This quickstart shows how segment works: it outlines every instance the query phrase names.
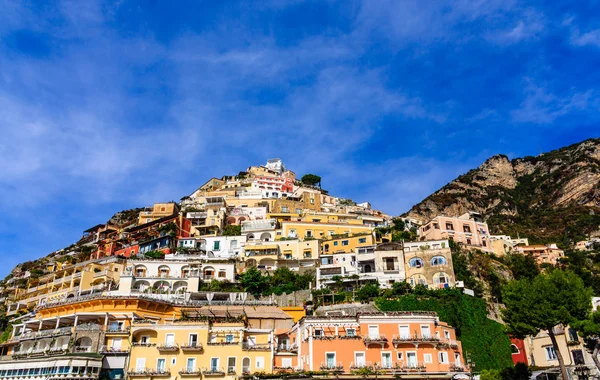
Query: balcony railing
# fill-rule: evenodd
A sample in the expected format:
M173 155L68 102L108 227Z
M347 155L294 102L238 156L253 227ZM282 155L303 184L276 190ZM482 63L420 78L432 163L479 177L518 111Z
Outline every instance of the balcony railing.
M192 369L194 368L187 368L187 369L179 371L179 375L183 377L188 376L199 376L203 373L202 372L200 368Z
M100 350L101 355L102 354L109 355L113 354L114 355L118 355L127 354L131 351L130 350L126 348L118 348L112 347L102 346Z
M223 368L219 367L213 367L209 368L205 368L202 370L202 374L205 376L223 376L225 375L225 371Z
M240 343L240 342L235 340L233 341L209 341L208 340L207 345L236 345Z
M182 345L179 347L184 351L202 351L203 349L203 347L201 343L190 343Z
M464 367L460 365L459 365L454 364L450 365L450 371L453 372L465 372L465 367Z
M416 342L429 342L436 343L440 342L440 338L435 336L416 334L411 335L394 335L392 340L393 344L407 343Z
M169 376L171 375L170 370L165 369L143 368L137 368L128 371L128 375L131 377L144 376Z
M384 336L386 335L366 335L368 336L364 336L363 340L365 344L374 343L385 343L389 340Z
M344 369L343 363L341 362L338 362L334 363L321 363L320 369L323 371L343 371Z
M134 342L133 341L132 346L137 347L151 347L156 346L156 343L146 342Z
M412 362L408 363L402 363L402 365L400 365L400 370L403 371L422 371L426 369L426 364L423 362Z
M227 374L231 376L234 375L236 375L236 368L233 366L229 366L227 369Z
M372 362L352 362L350 365L350 369L353 370L364 368L373 368L373 366Z
M253 351L251 350L262 351L267 351L271 349L271 345L269 344L250 344L246 342L242 342L242 350L246 350Z
M106 329L106 334L129 334L130 330L131 327L129 326L124 327L120 326L117 327L113 326L108 326Z
M175 352L179 350L179 346L176 344L165 344L158 345L157 348L159 351L170 352Z

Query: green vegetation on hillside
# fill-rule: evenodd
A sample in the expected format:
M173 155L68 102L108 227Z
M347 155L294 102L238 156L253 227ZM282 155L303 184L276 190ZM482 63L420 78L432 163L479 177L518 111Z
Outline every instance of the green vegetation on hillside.
M499 323L487 318L486 302L482 299L469 296L464 294L458 289L443 289L441 290L423 290L395 298L387 299L381 298L376 301L377 307L383 311L434 311L438 313L440 319L456 329L457 337L462 343L464 353L476 364L476 371L494 369L500 370L512 366L510 343L503 326Z

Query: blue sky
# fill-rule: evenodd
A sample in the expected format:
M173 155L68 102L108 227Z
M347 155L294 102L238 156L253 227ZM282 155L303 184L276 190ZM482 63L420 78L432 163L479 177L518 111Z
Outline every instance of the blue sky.
M107 220L115 211L181 198L211 177L234 173L277 156L298 174L313 173L323 176L323 185L335 195L366 201L392 214L399 214L453 178L500 152L513 157L536 154L599 135L600 22L598 1L580 2L566 6L566 2L459 1L272 1L250 2L214 1L31 1L0 0L0 253L3 276L18 262L39 257L76 241L87 227Z

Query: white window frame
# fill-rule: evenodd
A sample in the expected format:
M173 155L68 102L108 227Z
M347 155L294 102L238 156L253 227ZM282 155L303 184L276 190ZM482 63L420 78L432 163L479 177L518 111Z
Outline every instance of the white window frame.
M427 324L423 324L421 325L420 326L421 336L425 338L429 338L432 336L431 331L431 326ZM429 331L427 335L424 334L424 329Z
M368 325L368 336L372 338L378 338L380 336L379 331L379 325ZM371 328L373 328L373 327L377 329L376 331L376 335L374 337L371 333Z
M358 354L362 354L363 358L362 357L363 365L366 365L366 352L364 351L354 351L354 362L356 366L358 364L357 355Z
M234 371L237 371L237 357L235 356L228 356L227 359L227 367L226 371L229 372L230 365L229 367L229 365L230 359L234 359L234 365L232 366Z
M389 369L393 367L393 361L391 351L381 351L381 356L380 354L381 361L380 361L382 368L384 368ZM384 360L383 358L384 354L390 355L389 356L389 367L384 367Z
M189 371L194 371L196 368L196 358L194 357L188 357L186 360L186 370ZM190 368L190 361L192 361L192 365Z
M337 353L335 352L325 352L325 365L327 365L327 359L328 355L332 354L333 356L333 365L335 366L337 362Z
M160 363L161 359L164 363L163 370L166 369L166 365L167 363L166 358L159 357L158 359L157 357L156 366L156 370L161 369L159 365L159 361Z
M553 346L544 346L544 348L546 356L547 361L556 361L557 359L556 353ZM552 353L552 355L549 354Z
M218 370L220 367L220 357L211 357L209 362L210 370ZM213 368L212 362L213 364L213 359L217 359L216 366Z
M448 364L449 362L449 356L447 352L446 351L442 351L438 353L438 357L440 365L441 364ZM444 359L445 357L445 361Z
M423 356L423 363L428 364L433 363L433 358L431 353L424 353Z
M291 368L292 366L292 358L289 357L285 358L286 357L282 358L282 367L285 368Z

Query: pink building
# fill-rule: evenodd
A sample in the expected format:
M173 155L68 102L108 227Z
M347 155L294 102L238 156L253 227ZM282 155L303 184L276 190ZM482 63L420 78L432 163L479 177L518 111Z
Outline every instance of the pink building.
M469 212L459 217L437 216L429 222L421 227L419 231L421 240L440 240L451 239L468 247L479 249L488 253L493 253L493 249L491 245L488 225L483 220L481 214L473 212Z

